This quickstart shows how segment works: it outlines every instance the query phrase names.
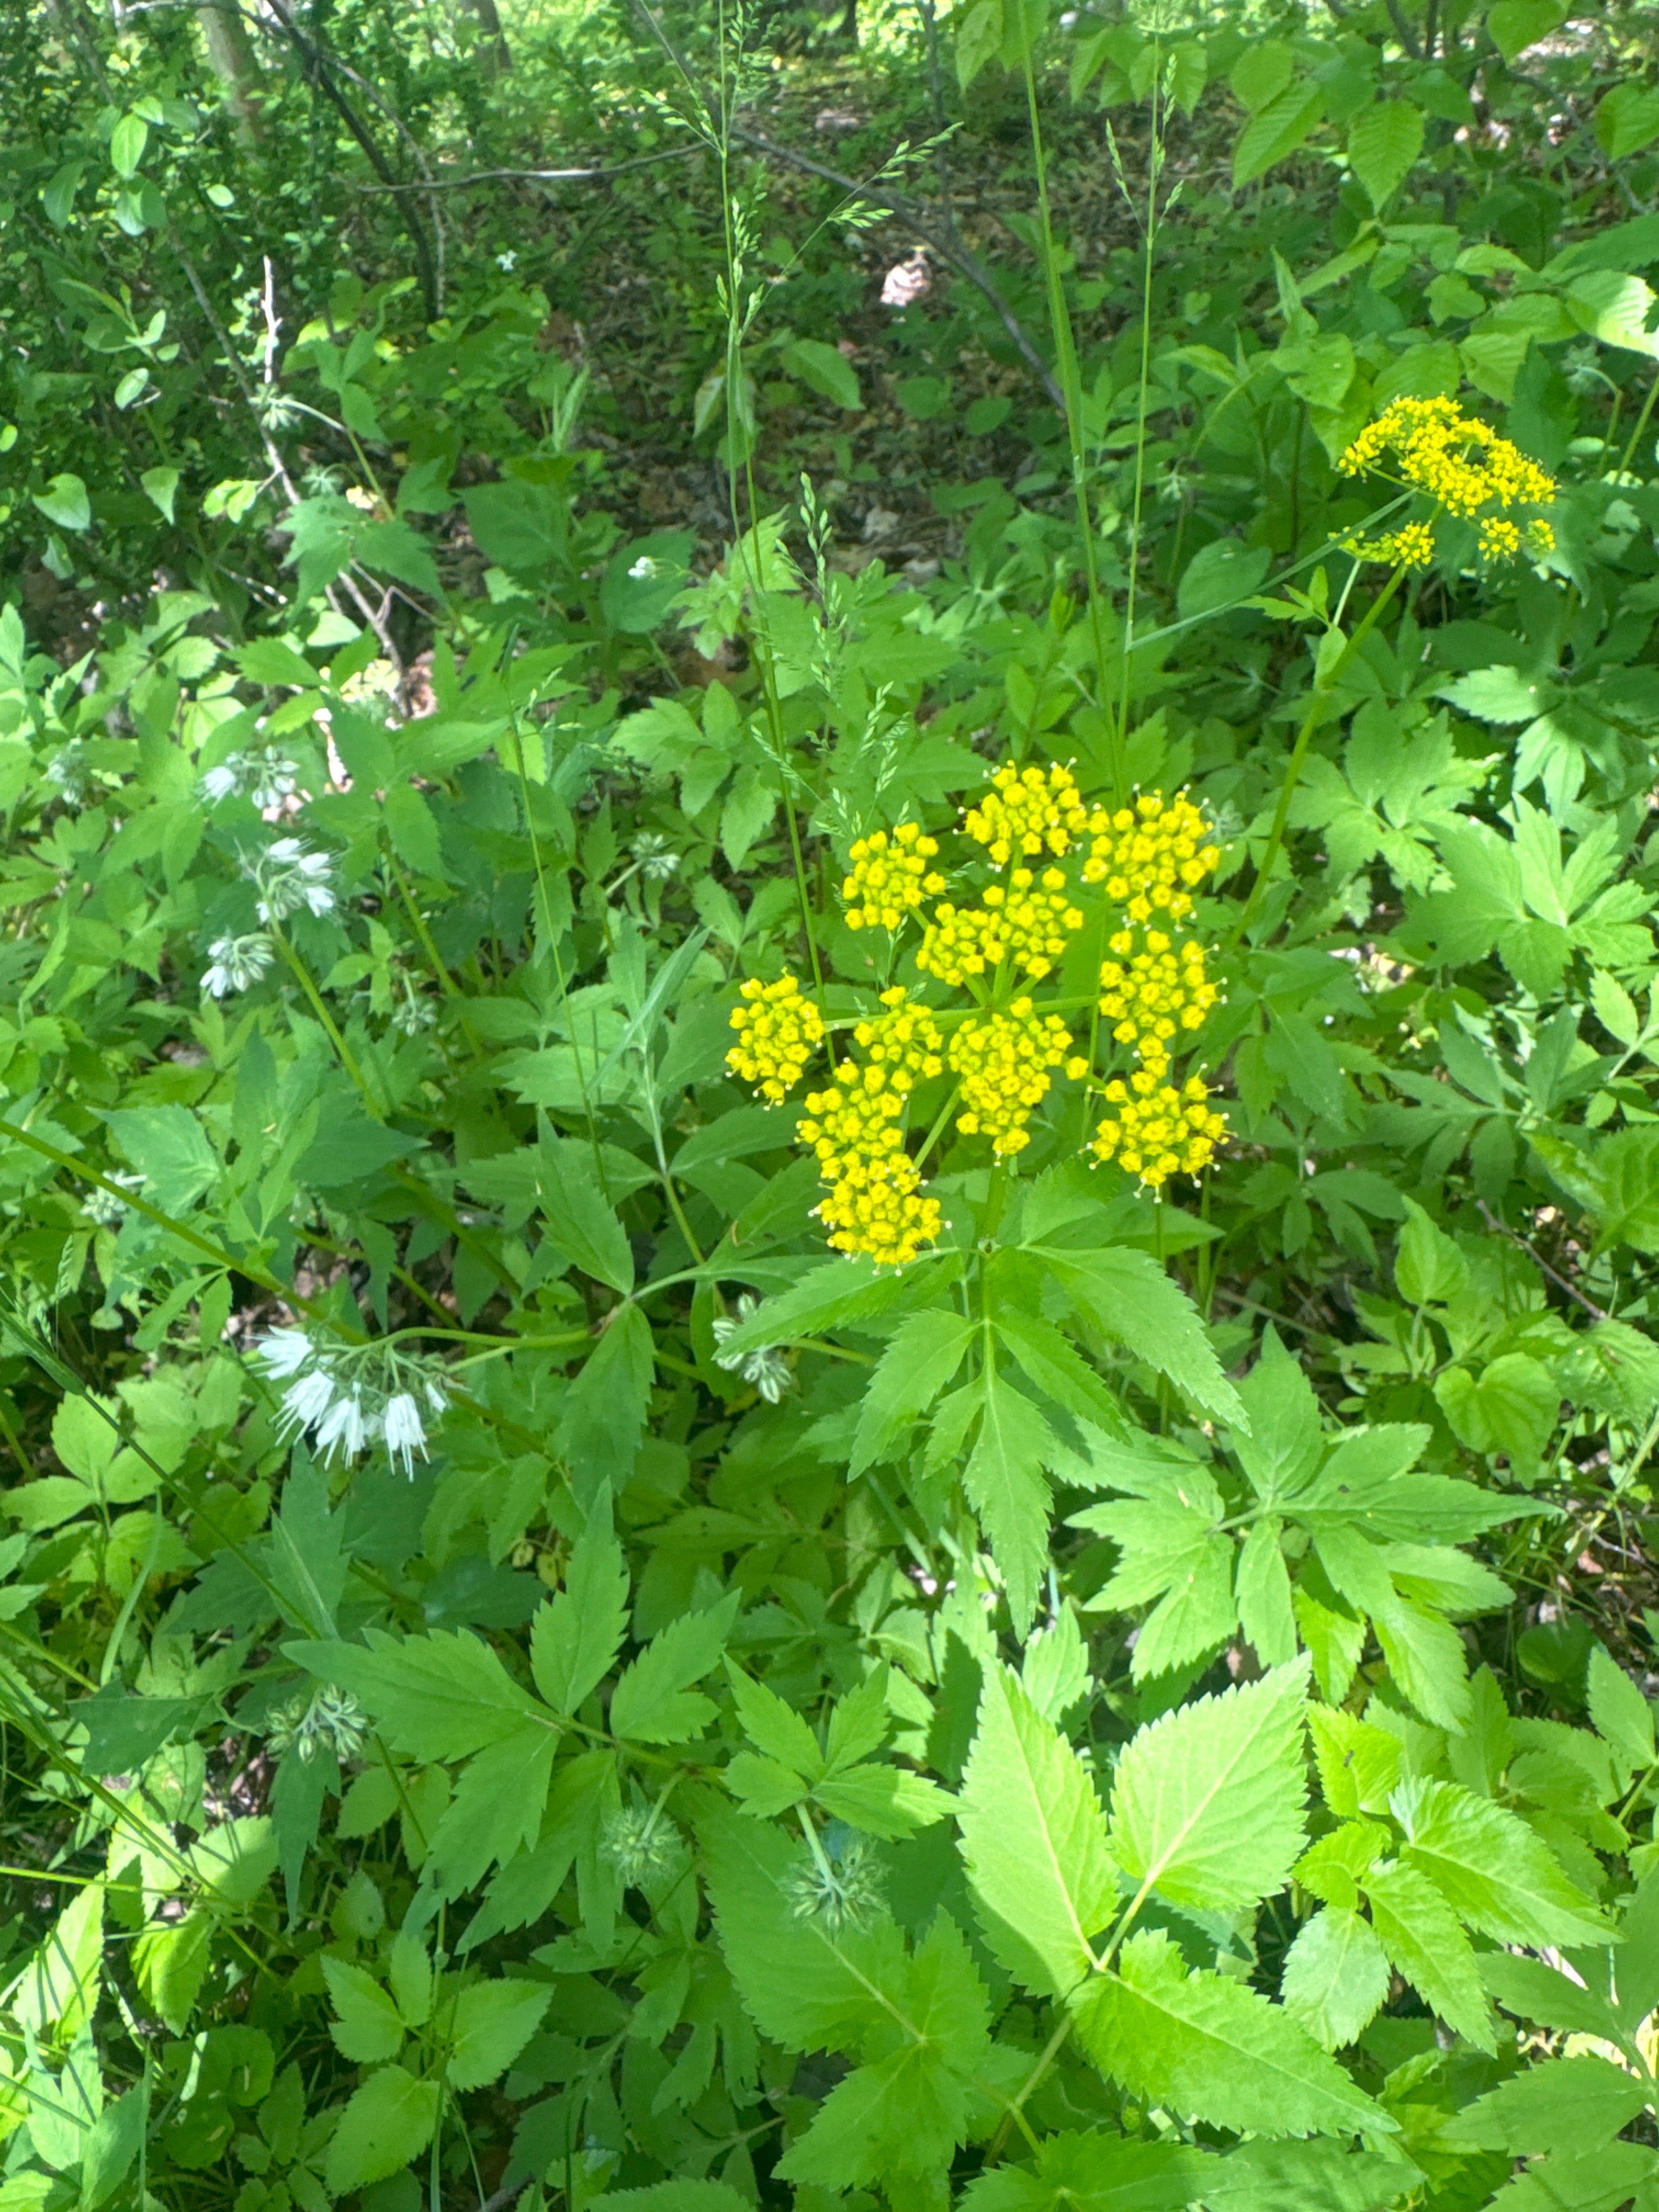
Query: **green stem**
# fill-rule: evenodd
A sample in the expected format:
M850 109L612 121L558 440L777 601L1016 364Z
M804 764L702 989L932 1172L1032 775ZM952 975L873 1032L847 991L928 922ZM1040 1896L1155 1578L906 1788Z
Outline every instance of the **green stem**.
M1097 683L1106 714L1115 802L1121 805L1127 794L1123 726L1105 699L1109 655L1084 440L1080 375L1053 232L1046 159L1029 40L1024 55L1024 73L1038 203L1040 252L1065 412Z
M342 1065L374 1120L384 1124L390 1107L377 1099L303 961L282 929L274 921L269 924L270 933L290 971L294 974L319 1021L325 1031Z
M1398 567L1327 671L1316 678L1312 696L1289 758L1268 837L1252 888L1228 941L1231 948L1242 942L1271 878L1285 841L1289 813L1312 738L1324 717L1340 676L1393 599L1407 571Z
M1652 416L1656 404L1659 399L1659 375L1656 375L1626 445L1621 459L1620 473L1624 476L1628 474L1642 435Z

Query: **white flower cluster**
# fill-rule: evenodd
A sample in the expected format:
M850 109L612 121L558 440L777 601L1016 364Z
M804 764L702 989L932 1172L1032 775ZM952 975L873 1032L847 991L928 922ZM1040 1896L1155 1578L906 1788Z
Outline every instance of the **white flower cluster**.
M376 1345L357 1349L319 1347L304 1329L283 1328L270 1331L254 1348L268 1375L284 1384L279 1426L285 1434L305 1431L325 1462L350 1461L378 1444L412 1479L416 1457L427 1457L427 1418L447 1410L448 1396L439 1377L425 1366Z
M319 918L334 909L337 896L329 882L332 864L329 855L310 849L298 838L283 836L260 854L243 855L242 873L256 884L260 895L256 907L259 921L268 924L280 921L303 908Z
M210 802L216 804L230 797L246 794L261 809L276 806L295 792L300 770L299 763L276 746L269 744L246 752L233 751L222 763L205 771L202 778L202 791Z
M271 963L273 954L272 940L262 931L240 935L225 934L212 941L209 948L210 964L202 976L202 988L216 1000L246 989L261 979Z
M746 1352L731 1353L718 1348L714 1354L715 1364L726 1371L736 1372L769 1404L777 1404L793 1381L793 1372L784 1354L775 1347L765 1346ZM752 1294L744 1293L738 1297L734 1316L716 1317L713 1323L713 1335L717 1347L723 1347L757 1309L757 1301Z

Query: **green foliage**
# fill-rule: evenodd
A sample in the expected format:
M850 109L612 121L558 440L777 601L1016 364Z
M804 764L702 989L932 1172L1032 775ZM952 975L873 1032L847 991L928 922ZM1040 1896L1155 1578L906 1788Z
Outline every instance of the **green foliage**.
M659 18L368 0L246 10L20 0L0 85L0 1712L9 1892L0 1936L0 2212L412 2212L416 2205L629 2212L1650 2212L1659 2201L1659 1855L1650 1501L1659 1418L1659 954L1654 948L1659 104L1646 0L1575 18L1553 0L1089 13L989 0L914 20L867 0L856 58L796 20L669 6ZM1218 987L1168 1048L1227 1121L1209 1165L1147 1173L1101 1133L1115 1046L1097 906L1042 969L994 958L952 1010L906 935L862 922L837 890L875 832L949 836L1001 766L1070 772L1086 814L1185 792L1216 861L1166 918ZM902 1267L830 1252L810 1121L895 986L950 1026L1033 985L1083 1064L1039 1085L1014 1148L962 1126L945 1053L893 1127L940 1216ZM1508 556L1466 515L1342 459L1391 403L1451 399L1553 479L1548 530ZM754 1096L727 1059L742 986L788 976L826 1039L811 1073ZM1019 856L1093 895L1076 829ZM1429 516L1425 566L1356 551Z

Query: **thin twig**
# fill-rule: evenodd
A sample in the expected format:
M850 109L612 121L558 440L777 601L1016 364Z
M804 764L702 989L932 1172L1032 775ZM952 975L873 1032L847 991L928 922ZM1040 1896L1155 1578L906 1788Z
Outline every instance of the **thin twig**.
M1537 1250L1531 1242L1494 1214L1484 1200L1480 1200L1479 1210L1490 1228L1519 1245L1548 1278L1598 1321L1605 1322L1609 1317L1606 1310L1598 1306L1570 1280L1559 1273Z
M651 155L636 157L612 166L550 169L501 168L474 173L457 178L437 176L422 183L364 185L357 188L365 193L414 192L459 189L495 180L555 181L575 180L601 181L664 161L680 159L706 150L700 141Z

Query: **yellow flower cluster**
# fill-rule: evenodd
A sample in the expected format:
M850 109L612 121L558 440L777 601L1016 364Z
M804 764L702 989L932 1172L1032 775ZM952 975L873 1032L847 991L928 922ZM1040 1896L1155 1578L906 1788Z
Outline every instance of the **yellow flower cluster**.
M1204 947L1194 939L1176 944L1165 932L1153 928L1146 932L1143 950L1133 951L1133 933L1122 930L1109 939L1111 951L1119 957L1102 963L1100 1012L1112 1025L1112 1035L1118 1042L1135 1045L1144 1066L1167 1067L1170 1042L1182 1030L1196 1031L1219 996L1218 988L1207 978Z
M878 927L897 931L926 896L935 896L945 888L944 878L927 866L939 854L938 841L923 834L916 823L901 823L890 838L882 830L855 842L850 851L851 870L842 884L848 927L854 930Z
M1031 859L1046 853L1061 856L1082 836L1089 814L1070 770L1056 764L1045 770L1031 765L1021 771L1009 763L993 777L991 792L963 817L964 833L985 848L992 861L1000 868L1014 859Z
M824 1024L817 1006L802 995L798 978L787 975L768 985L752 979L742 985L743 1004L733 1009L729 1021L739 1039L728 1053L727 1065L741 1079L754 1085L769 1103L781 1103L825 1036Z
M1070 1058L1072 1040L1059 1016L1039 1014L1030 997L1021 997L1007 1009L970 1017L951 1037L949 1063L959 1079L963 1108L957 1116L959 1133L987 1135L999 1157L1012 1155L1028 1145L1030 1116L1051 1087L1050 1070L1065 1063L1073 1077L1087 1073L1086 1062Z
M904 988L895 987L882 994L881 1005L888 1011L874 1019L859 1023L854 1031L854 1039L872 1065L883 1069L890 1084L907 1096L917 1082L943 1073L944 1041L933 1014L925 1006L911 1002Z
M997 968L1007 957L1034 980L1046 976L1064 952L1069 937L1083 927L1084 915L1071 902L1063 872L1053 867L1044 871L1040 885L1030 869L1014 868L1006 890L1000 884L987 887L981 908L960 909L942 902L917 954L917 966L953 986Z
M1413 521L1402 526L1398 531L1370 539L1353 538L1345 541L1345 549L1357 559L1386 563L1407 568L1428 568L1435 556L1436 541L1431 526L1424 521ZM1514 525L1504 524L1499 527L1513 530Z
M1451 398L1438 397L1395 400L1352 442L1338 465L1344 475L1362 474L1391 454L1404 483L1427 495L1449 514L1470 520L1491 507L1504 512L1518 505L1542 505L1555 498L1555 480L1511 442L1477 419L1463 415Z
M834 1088L808 1094L798 1135L814 1152L828 1190L817 1210L834 1249L850 1254L866 1253L881 1264L902 1266L937 1237L942 1221L939 1203L921 1193L919 1171L904 1151L901 1123L910 1084L880 1063L860 1068L847 1061L836 1070Z
M1192 911L1194 892L1218 864L1218 852L1208 841L1208 830L1200 811L1181 793L1170 800L1156 793L1139 795L1134 805L1111 814L1098 809L1089 819L1091 850L1083 870L1084 883L1103 887L1107 897L1121 905L1133 921L1146 924L1158 912L1179 921Z
M1090 1146L1097 1161L1115 1159L1151 1187L1206 1166L1227 1127L1196 1076L1182 1085L1171 1057L1219 1000L1203 945L1178 932L1218 859L1203 815L1185 794L1145 793L1115 811L1085 804L1068 769L1004 767L961 825L997 871L971 904L941 899L950 877L934 869L939 843L910 823L854 843L842 890L851 927L898 929L929 900L934 901L916 959L921 972L978 1001L938 1014L898 985L882 992L878 1010L849 1024L848 1054L823 1087L808 1094L799 1138L815 1157L826 1188L817 1211L832 1248L896 1266L913 1259L940 1234L943 1215L906 1147L907 1109L919 1085L951 1079L957 1133L985 1139L1000 1161L1030 1144L1030 1123L1062 1068L1068 1081L1091 1081L1091 1060L1078 1054L1066 1021L1029 995L1029 984L1051 975L1087 921L1078 876L1109 911L1109 954L1098 969L1098 1006L1113 1045L1131 1047L1139 1064L1133 1075L1103 1085L1108 1117ZM774 1101L785 1097L825 1037L825 1024L794 977L744 984L727 1066Z
M1105 1099L1118 1110L1115 1117L1102 1122L1091 1147L1098 1160L1114 1160L1155 1189L1177 1171L1196 1176L1211 1163L1217 1142L1227 1133L1225 1116L1207 1105L1208 1092L1200 1078L1191 1077L1180 1090L1160 1081L1152 1071L1141 1071L1125 1083L1115 1080L1106 1086Z

